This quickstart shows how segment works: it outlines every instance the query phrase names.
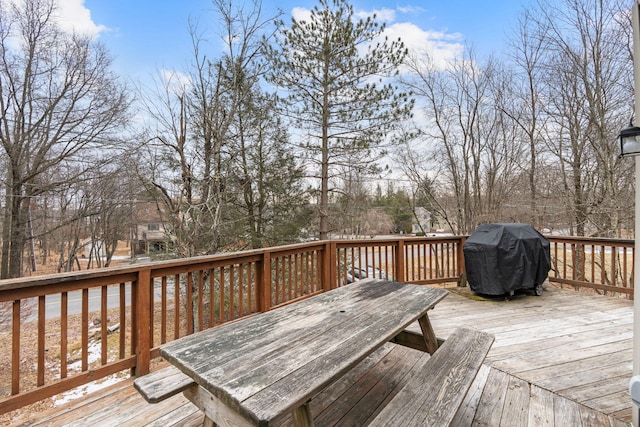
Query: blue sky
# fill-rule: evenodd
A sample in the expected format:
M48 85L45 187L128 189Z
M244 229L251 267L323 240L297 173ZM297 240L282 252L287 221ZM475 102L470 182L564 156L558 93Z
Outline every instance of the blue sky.
M188 17L199 19L202 24L215 25L211 0L59 0L63 22L75 28L92 33L108 48L114 58L114 67L116 72L132 79L145 79L160 69L180 69L188 62L190 51L188 28ZM395 35L400 35L408 46L429 47L438 49L443 56L458 54L463 43L471 44L481 54L492 52L499 53L505 46L507 34L514 28L523 7L529 0L491 0L487 1L451 0L407 0L401 4L390 0L367 1L358 0L352 2L356 12L369 13L375 10L379 17L385 20L388 29ZM265 15L279 6L285 13L285 21L289 20L292 13L300 13L300 9L311 9L317 1L305 0L263 0Z

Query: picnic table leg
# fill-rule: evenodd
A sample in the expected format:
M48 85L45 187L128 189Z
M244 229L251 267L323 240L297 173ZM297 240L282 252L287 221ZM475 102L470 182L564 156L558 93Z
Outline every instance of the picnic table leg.
M246 426L256 425L253 421L246 418L225 404L215 396L200 386L195 385L183 391L183 395L204 413L205 417L203 423L203 427L216 427L220 425L213 420L216 420L223 425Z
M437 350L438 346L438 342L427 314L426 313L418 319L419 323L428 353L432 355Z
M313 418L310 411L309 402L304 404L293 410L293 419L295 427L313 427Z

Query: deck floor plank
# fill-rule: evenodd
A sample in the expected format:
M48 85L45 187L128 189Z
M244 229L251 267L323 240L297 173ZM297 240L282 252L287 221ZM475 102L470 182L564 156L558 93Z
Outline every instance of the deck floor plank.
M528 420L528 416L530 404L530 384L522 379L513 376L509 376L508 390L505 396L505 400L500 425L504 427L527 425Z
M485 386L484 391L482 395L474 418L473 425L478 426L496 427L500 425L510 378L508 374L498 370L492 369L489 374Z
M578 348L588 347L623 340L627 340L632 338L633 330L633 322L629 321L624 324L605 327L596 324L585 328L579 332L561 335L555 337L542 340L532 341L523 341L517 344L493 348L489 359L494 362L531 352L538 351L552 351L566 345L568 340Z
M550 427L554 426L554 394L547 390L531 384L530 391L530 403L528 415L528 426Z
M489 373L491 369L488 365L484 364L480 369L458 412L452 421L452 425L458 427L467 427L471 426L486 384Z
M405 349L401 349L390 345L385 345L378 350L362 362L346 375L328 387L314 398L311 410L314 417L322 416L327 417L326 411L331 411L331 406L335 403L339 404L345 394L353 387L365 377L370 375L370 371L374 369L381 370L382 367L390 367L399 362L398 358L406 354Z
M428 359L428 355L411 349L403 349L403 353L398 353L399 359L392 365L380 363L376 366L381 366L381 370L372 370L373 374L363 378L362 385L354 384L354 387L350 388L339 402L353 401L343 406L346 411L336 417L337 421L333 423L325 421L322 416L313 421L318 425L328 425L351 426L366 425L370 419L374 418L383 406L383 402L389 401L410 379L407 374L418 364L422 364Z
M537 381L568 373L576 373L588 371L594 366L605 367L631 360L632 350L628 348L628 341L616 341L618 342L580 349L580 359L576 358L577 352L570 344L554 351L527 353L519 356L493 363L492 366L512 373L521 375L532 381Z
M585 402L600 397L605 396L624 390L628 387L630 378L626 375L610 378L602 380L565 389L559 391L560 394L574 400L581 402Z
M147 423L147 427L166 427L176 425L189 425L190 420L193 419L191 422L201 426L204 418L200 410L185 398L181 404L174 407L174 409L169 412L164 413L159 417L152 421Z
M575 385L584 385L589 384L610 378L618 376L619 373L627 370L627 368L631 369L631 361L601 368L593 367L595 368L587 371L572 372L559 376L545 378L541 380L529 380L546 389L553 391L559 391ZM631 379L631 374L627 377Z
M556 426L569 426L578 427L583 426L582 421L582 417L580 411L580 405L573 401L564 398L558 395L554 395L554 422ZM594 426L586 425L583 427L596 427Z

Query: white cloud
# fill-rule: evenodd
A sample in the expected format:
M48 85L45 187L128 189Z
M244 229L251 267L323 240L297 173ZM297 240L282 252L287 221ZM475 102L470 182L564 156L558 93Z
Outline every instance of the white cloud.
M367 19L365 18L376 16L376 20L384 22L394 22L396 19L396 11L392 9L384 8L386 9L378 9L380 10L375 9L372 11L360 11L355 13L355 16L361 19Z
M97 24L92 20L90 10L84 6L84 0L58 0L58 6L56 13L59 24L63 31L74 32L92 37L97 38L101 32L107 30L106 26Z
M294 7L292 10L291 14L293 18L297 21L309 21L311 16L311 10L309 9L304 8L300 7Z
M437 67L444 67L462 55L464 49L463 36L457 33L447 33L443 31L425 30L412 23L404 22L394 24L385 28L385 34L390 40L401 39L411 54L421 55L427 53Z
M417 6L419 7L411 6L398 6L397 10L401 13L408 14L415 14L425 12L427 9Z

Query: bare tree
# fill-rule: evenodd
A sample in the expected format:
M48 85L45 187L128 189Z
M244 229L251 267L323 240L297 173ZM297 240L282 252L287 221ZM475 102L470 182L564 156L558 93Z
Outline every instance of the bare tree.
M504 95L504 90L496 81L511 78L494 58L489 58L482 64L470 49L465 55L444 68L437 67L426 54L411 57L407 64L412 73L403 81L414 92L418 104L427 118L427 125L422 127L420 136L430 160L429 166L433 167L432 176L440 185L446 188L442 195L451 195L456 204L453 212L445 214L454 232L464 233L472 230L480 222L491 221L500 216L519 172L514 166L521 154L521 149L508 117L497 106L499 98ZM429 182L428 168L419 173L416 160L404 164L417 186ZM405 149L404 158L416 155Z
M0 276L4 278L21 276L23 253L28 237L27 229L29 205L33 199L68 182L53 182L40 179L49 169L63 167L66 162L83 157L99 163L102 148L112 143L114 135L121 130L127 118L128 98L124 89L110 70L111 59L104 47L81 35L63 33L53 20L55 0L26 0L22 2L0 2L0 111L3 118L0 127L0 139L6 163L4 217L2 225L2 259ZM80 176L85 170L77 170Z
M620 228L619 207L624 203L619 192L622 174L618 171L624 167L617 155L619 150L615 143L617 133L630 113L629 92L632 69L625 38L621 36L619 16L628 9L626 2L615 0L567 0L556 2L540 0L536 15L538 26L546 29L543 34L545 50L541 65L546 77L541 87L548 114L552 121L546 128L546 143L561 167L563 200L570 200L567 213L572 219L569 229L577 235L617 233Z
M365 223L368 218L367 212L373 207L369 195L369 190L366 184L366 177L360 165L361 159L357 153L353 153L349 156L345 156L343 160L344 164L336 168L336 187L332 194L331 203L332 216L331 214L330 228L334 230L338 230L343 234L355 236L370 232L370 228Z
M248 10L227 0L213 0L214 6L221 24L221 38L226 47L220 58L208 56L206 49L206 40L195 23L191 23L190 30L193 48L192 67L187 74L175 73L170 80L162 80L155 96L146 99L147 110L157 126L149 132L154 136L148 148L149 160L160 166L151 174L146 170L139 173L168 214L165 227L171 233L179 256L190 256L202 253L215 253L220 249L225 208L233 195L229 194L231 161L237 154L232 148L233 130L240 106L249 95L262 72L259 59L264 33L273 18L264 19L261 14L261 3L256 0Z
M134 176L131 171L131 158L126 163L115 159L112 165L93 172L91 179L87 181L85 193L89 199L88 203L91 207L91 213L87 219L89 229L89 233L87 245L89 249L86 264L87 269L95 267L108 267L111 263L120 241L128 241L131 228L135 226L134 220L135 198Z
M527 178L527 183L529 188L528 203L529 211L528 222L537 227L544 225L543 208L539 194L539 169L544 167L544 142L543 138L547 117L545 113L542 85L544 84L542 63L547 43L545 36L547 29L543 22L537 22L534 18L535 12L526 9L518 22L518 26L510 42L512 59L515 71L513 77L505 88L506 96L503 96L498 104L501 111L509 117L511 122L521 134L528 147L528 154L525 158L526 162L520 165Z

